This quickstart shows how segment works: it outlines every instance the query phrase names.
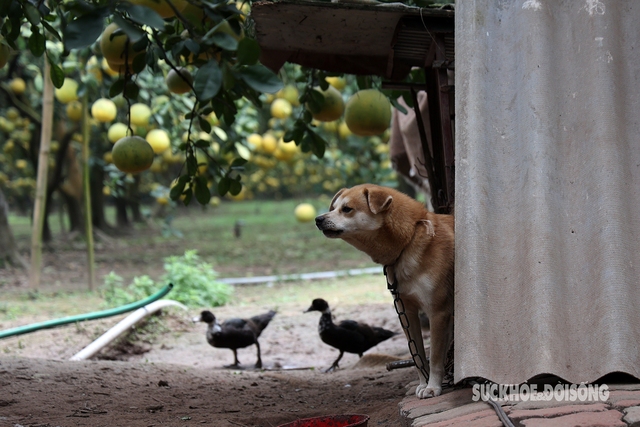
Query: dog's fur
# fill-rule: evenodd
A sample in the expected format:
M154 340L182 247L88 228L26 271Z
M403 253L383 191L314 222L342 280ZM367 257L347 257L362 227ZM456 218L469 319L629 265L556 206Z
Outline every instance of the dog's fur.
M329 212L316 217L316 225L328 238L340 238L369 255L373 261L386 266L389 281L396 280L398 292L403 304L410 328L404 333L416 342L417 349L424 362L426 358L418 311L423 311L430 320L431 338L428 380L419 368L420 382L415 392L419 399L441 395L443 378L445 373L445 360L453 336L454 256L454 218L450 215L441 215L430 212L418 201L396 190L371 184L364 184L338 190L331 203Z

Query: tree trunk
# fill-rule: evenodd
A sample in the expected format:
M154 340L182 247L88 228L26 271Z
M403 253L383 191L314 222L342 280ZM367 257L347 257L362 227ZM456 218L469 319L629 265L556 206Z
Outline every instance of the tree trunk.
M83 219L82 210L81 200L78 199L61 191L60 193L64 202L66 206L69 220L70 224L69 232L77 232L82 233L84 229L84 223Z
M104 179L104 169L102 165L97 162L91 166L91 176L90 181L92 198L91 196L92 208L92 222L95 228L102 230L100 231L110 232L111 228L107 222L105 212L105 198L103 193Z
M5 199L4 194L0 188L0 268L5 268L6 264L24 269L28 269L28 264L19 253L16 243L8 222L8 206Z
M140 205L140 198L139 189L141 180L140 175L136 175L134 182L131 187L129 195L129 201L132 213L133 221L139 223L144 222L141 212Z
M118 227L123 228L129 227L130 223L129 222L127 211L127 204L126 199L122 198L115 198L116 212L116 220Z

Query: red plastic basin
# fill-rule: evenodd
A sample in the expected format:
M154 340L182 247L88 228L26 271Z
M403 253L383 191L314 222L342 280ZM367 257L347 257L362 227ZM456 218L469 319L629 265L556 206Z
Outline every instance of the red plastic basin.
M302 419L278 426L279 427L357 427L367 427L369 418L367 415L329 415L331 416L326 416Z

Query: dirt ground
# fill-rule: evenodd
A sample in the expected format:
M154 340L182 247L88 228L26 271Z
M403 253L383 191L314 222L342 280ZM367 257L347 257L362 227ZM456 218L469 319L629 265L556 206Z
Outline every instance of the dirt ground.
M337 371L330 373L323 372L338 355L338 351L321 342L317 332L319 312L302 313L309 306L290 304L277 307L278 313L260 338L264 368L259 370L252 369L256 359L255 347L241 349L237 356L245 369L235 370L224 368L234 360L231 350L212 348L205 340L205 324L189 321L199 313L172 308L162 313L162 326L151 335L140 333L126 344L118 341L88 361L69 361L70 357L126 316L119 316L12 337L0 341L0 426L126 426L135 427L195 425L230 426L278 426L303 418L335 414L364 414L369 416L369 426L399 426L401 421L397 405L408 392L417 376L413 368L388 371L385 366L388 361L408 358L407 345L402 333L369 350L361 360L355 354L345 354ZM392 303L359 305L350 302L332 308L336 320L350 318L401 332ZM271 309L257 305L227 306L211 310L221 319L250 316ZM14 322L0 322L0 330L19 325Z

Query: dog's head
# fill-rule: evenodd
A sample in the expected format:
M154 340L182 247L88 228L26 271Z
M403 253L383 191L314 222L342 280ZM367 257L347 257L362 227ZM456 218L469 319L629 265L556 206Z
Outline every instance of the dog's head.
M338 191L331 201L329 212L318 216L315 219L317 228L323 232L326 237L333 238L341 238L345 239L360 233L369 233L383 227L385 214L392 206L393 196L386 188L368 184L363 184L349 188L344 188Z

